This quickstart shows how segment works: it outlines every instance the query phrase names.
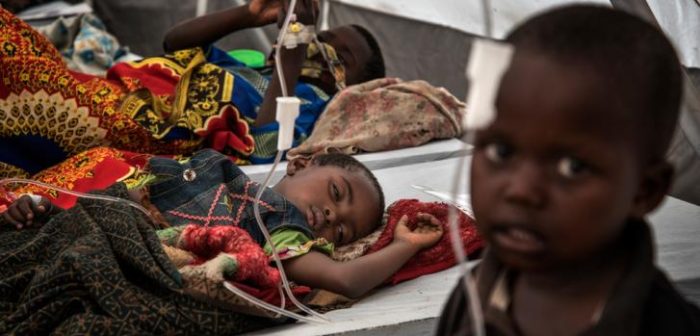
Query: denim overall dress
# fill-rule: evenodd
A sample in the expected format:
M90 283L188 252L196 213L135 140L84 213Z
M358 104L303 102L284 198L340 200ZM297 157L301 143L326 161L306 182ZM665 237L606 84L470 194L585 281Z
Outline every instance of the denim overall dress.
M205 226L222 225L235 225L245 229L260 246L264 246L265 240L255 220L253 206L260 185L252 181L228 158L217 151L207 149L196 152L188 161L182 163L175 160L155 157L149 160L150 173L156 176L155 181L149 185L150 200L162 213L171 226L194 224ZM260 202L261 217L269 232L283 228L298 230L313 239L314 236L303 214L280 194L269 188L263 192Z

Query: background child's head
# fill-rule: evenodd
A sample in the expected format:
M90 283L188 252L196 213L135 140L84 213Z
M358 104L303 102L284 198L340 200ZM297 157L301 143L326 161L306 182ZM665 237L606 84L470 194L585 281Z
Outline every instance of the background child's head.
M305 215L309 224L317 237L323 237L337 245L344 245L369 234L375 230L381 222L385 204L383 192L376 178L367 167L349 155L337 153L317 154L310 159L300 158L289 161L287 168L287 175L274 188L285 197Z
M496 104L498 115L493 125L477 134L471 179L473 206L479 227L499 257L510 266L525 270L533 270L572 266L602 253L618 238L625 224L631 219L640 219L659 204L669 187L672 170L664 157L677 121L681 92L680 65L671 44L655 27L629 14L602 7L577 5L553 10L531 19L515 29L506 40L517 48L511 64L502 80Z
M385 77L385 67L380 46L374 37L368 30L361 26L357 25L346 25L323 31L318 34L319 40L332 46L336 53L345 70L345 84L350 85L359 84L371 80ZM320 78L303 77L304 81L318 86L327 92L335 92L335 80L331 74L327 72L323 72Z

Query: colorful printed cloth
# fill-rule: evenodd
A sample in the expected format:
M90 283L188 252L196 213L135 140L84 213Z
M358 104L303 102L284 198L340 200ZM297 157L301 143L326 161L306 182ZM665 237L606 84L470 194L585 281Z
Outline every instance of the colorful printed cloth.
M165 254L151 224L137 210L117 202L105 207L104 201L81 199L77 206L54 217L40 228L17 230L0 219L0 320L0 335L46 335L50 334L97 335L228 335L241 333L275 325L275 321L238 313L220 307L210 300L200 300L189 295L178 271ZM118 184L104 193L123 198L128 197L123 184Z
M234 74L237 80L233 95L234 103L249 124L253 122L257 116L258 110L270 81L271 69L265 69L261 72L249 68L232 58L226 53L216 47L210 46L207 50L207 57L208 61L221 67ZM319 117L328 103L330 96L314 85L298 82L294 94L301 100L300 113L295 122L295 129L293 146L297 146L312 134L316 121ZM251 134L255 141L255 149L249 160L254 164L272 162L277 152L277 137L279 126L276 122L260 127L251 127Z
M86 193L107 188L118 182L124 182L128 188L134 188L144 184L153 178L146 173L147 162L151 155L141 154L126 151L122 151L107 147L97 147L76 155L57 165L42 171L30 178L33 180L68 190ZM20 185L10 185L4 190L12 194L4 201L0 199L0 205L8 206L11 201L22 194L30 193L48 198L54 205L64 209L72 207L78 201L75 196L52 189L47 189L40 186L24 184Z
M121 63L111 69L108 79L70 72L66 68L58 51L43 36L5 10L0 9L0 128L0 161L8 168L0 171L3 176L23 171L27 174L33 174L86 149L103 145L136 152L158 154L172 154L191 153L208 142L217 142L233 156L243 158L253 152L253 140L249 133L247 123L240 118L237 108L230 102L234 80L233 75L207 62L201 49L183 51L170 56L155 58L133 63Z
M0 177L31 176L89 148L105 146L133 152L164 155L187 155L203 147L209 147L229 155L240 164L270 160L274 157L277 132L277 124L251 129L248 122L254 120L269 80L265 77L245 68L220 50L211 47L206 53L200 48L180 51L170 55L126 63L119 63L112 67L105 78L70 71L63 62L61 55L49 41L31 27L0 7ZM302 115L297 124L297 144L309 134L328 97L315 87L301 84L295 92L303 98ZM227 67L228 71L214 63Z
M384 78L349 87L336 95L317 122L313 133L304 143L288 152L287 159L311 155L318 152L337 151L348 154L354 154L360 152L372 152L417 146L432 140L456 137L462 133L461 122L465 112L464 105L443 88L436 88L424 81L415 81L405 82L395 78Z

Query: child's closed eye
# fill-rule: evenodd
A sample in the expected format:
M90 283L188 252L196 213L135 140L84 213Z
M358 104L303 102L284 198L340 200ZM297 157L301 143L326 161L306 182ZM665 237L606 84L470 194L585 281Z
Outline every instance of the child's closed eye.
M336 240L338 244L342 244L344 240L344 232L343 227L342 225L338 225L337 230L337 238Z
M331 191L333 199L337 202L339 202L341 198L340 192L338 187L337 187L335 183L334 182L331 186Z

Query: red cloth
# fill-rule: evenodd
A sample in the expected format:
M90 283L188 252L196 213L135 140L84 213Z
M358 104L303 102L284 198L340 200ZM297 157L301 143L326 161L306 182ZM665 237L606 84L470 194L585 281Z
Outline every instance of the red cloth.
M222 253L226 253L233 259L237 261L238 267L233 278L229 279L239 288L251 295L274 305L279 305L281 301L280 294L277 286L281 283L281 277L277 269L269 265L269 259L260 246L250 237L249 233L240 227L227 226L204 227L197 225L188 225L181 234L181 248L191 252L200 258L196 263L202 263ZM296 286L291 289L296 297L301 298L310 292L310 288L303 286ZM287 300L286 307L291 306L291 301Z
M261 288L275 288L282 281L278 270L268 265L268 258L262 249L250 236L244 229L234 226L224 226L204 227L197 225L188 225L181 234L181 248L191 252L202 259L199 263L213 258L222 253L226 253L233 259L237 261L238 267L232 280L238 282L249 281Z
M378 239L368 250L366 254L375 252L387 246L393 241L394 229L403 215L408 215L409 220L408 227L414 229L417 224L416 214L425 213L433 215L442 223L445 233L439 242L430 248L422 250L414 256L398 271L386 281L392 285L424 275L441 271L457 264L450 240L449 231L449 204L434 202L424 202L414 199L404 199L393 203L388 210L389 216L386 227ZM482 239L478 233L473 219L458 210L459 233L467 256L471 256L482 248L484 244Z

